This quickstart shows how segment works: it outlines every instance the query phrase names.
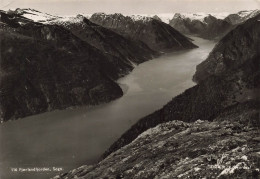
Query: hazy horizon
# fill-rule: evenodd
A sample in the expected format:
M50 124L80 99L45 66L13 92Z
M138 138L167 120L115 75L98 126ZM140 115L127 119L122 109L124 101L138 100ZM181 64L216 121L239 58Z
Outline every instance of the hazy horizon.
M202 12L210 13L225 12L234 13L243 10L250 10L259 9L260 4L260 0L158 0L94 0L1 0L1 9L5 10L19 8L31 8L36 9L43 12L55 14L60 15L71 15L81 13L91 14L97 12L114 13L116 12L126 14L157 14L166 13L185 12L189 13Z

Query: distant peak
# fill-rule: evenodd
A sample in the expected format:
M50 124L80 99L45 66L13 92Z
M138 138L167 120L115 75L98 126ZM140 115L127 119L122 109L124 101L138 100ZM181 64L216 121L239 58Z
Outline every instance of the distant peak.
M84 18L86 17L81 14L79 14L75 17L82 20L86 19Z
M16 8L14 11L10 10L9 11L15 12L17 14L21 15L25 13L35 13L33 12L39 13L43 13L39 11L31 8Z
M153 19L154 18L145 16L137 15L133 15L129 17L131 18L131 19L135 21L143 21L147 22L153 20Z

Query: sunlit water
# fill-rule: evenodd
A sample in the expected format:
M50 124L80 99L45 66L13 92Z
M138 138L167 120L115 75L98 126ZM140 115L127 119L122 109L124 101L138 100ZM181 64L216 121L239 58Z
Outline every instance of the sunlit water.
M160 108L174 97L182 92L186 89L194 85L191 79L195 71L196 65L205 59L214 46L215 42L205 40L193 37L194 41L200 48L167 54L137 66L132 73L123 78L118 80L124 90L124 96L110 103L92 107L82 107L57 111L31 116L20 120L7 122L0 125L1 144L0 149L0 165L2 177L15 178L47 178L58 173L53 171L49 172L11 172L11 168L44 167L59 167L63 168L63 172L80 166L80 165L93 163L117 138L140 118L149 114Z

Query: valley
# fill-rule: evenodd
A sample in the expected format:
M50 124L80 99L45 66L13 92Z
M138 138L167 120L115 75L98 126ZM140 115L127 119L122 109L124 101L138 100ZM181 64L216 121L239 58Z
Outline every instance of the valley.
M259 84L259 43L260 39L259 10L245 10L234 13L183 13L128 15L121 13L106 13L80 14L72 16L51 15L31 8L18 8L14 10L0 10L1 59L0 64L0 142L1 146L0 165L0 178L24 178L28 179L41 178L70 179L79 177L88 178L187 178L191 177L198 178L210 177L217 178L259 178Z

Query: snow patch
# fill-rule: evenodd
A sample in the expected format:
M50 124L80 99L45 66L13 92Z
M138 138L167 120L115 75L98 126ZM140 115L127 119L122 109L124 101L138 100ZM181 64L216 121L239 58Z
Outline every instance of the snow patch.
M24 17L32 20L36 22L47 21L53 19L60 18L60 17L48 14L47 13L43 13L33 9L17 9L16 11Z
M246 11L241 11L237 13L240 17L247 17L248 15L248 19L249 18L253 17L260 13L260 11L258 10L244 10Z
M133 16L128 16L134 21L139 21L148 22L152 20L152 17L145 16L139 15L131 15Z

